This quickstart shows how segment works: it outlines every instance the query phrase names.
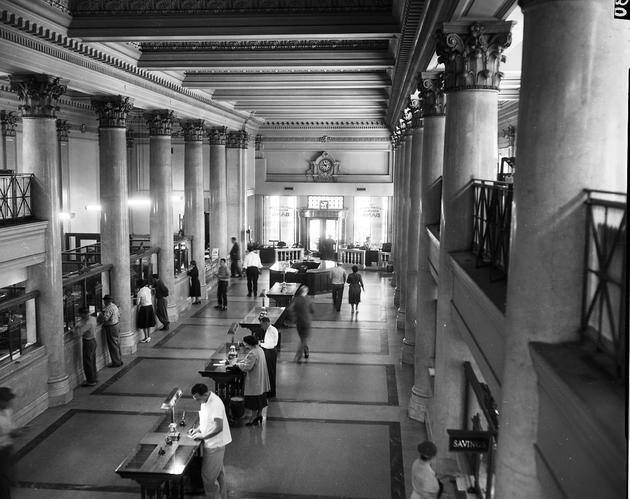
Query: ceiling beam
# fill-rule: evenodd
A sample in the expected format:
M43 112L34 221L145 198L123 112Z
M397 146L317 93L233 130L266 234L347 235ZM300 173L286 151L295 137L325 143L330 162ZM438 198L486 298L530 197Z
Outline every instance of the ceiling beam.
M191 88L236 89L304 89L315 88L319 89L368 88L387 88L391 87L391 81L385 72L310 72L270 73L266 71L261 73L247 72L233 73L187 72L181 86Z
M274 100L281 99L318 98L324 99L331 98L365 99L374 100L387 100L388 97L387 92L379 89L306 89L272 89L268 90L248 89L237 90L219 89L213 93L214 98L226 100L257 99L270 99Z

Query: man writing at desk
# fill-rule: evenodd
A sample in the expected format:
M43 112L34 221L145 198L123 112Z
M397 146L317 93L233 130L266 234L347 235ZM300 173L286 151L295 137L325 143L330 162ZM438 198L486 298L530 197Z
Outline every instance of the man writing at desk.
M200 402L199 421L199 427L190 430L190 436L195 440L203 441L202 476L206 497L227 499L227 491L223 462L226 445L232 441L224 405L221 399L204 384L200 383L192 386L191 393L193 399Z

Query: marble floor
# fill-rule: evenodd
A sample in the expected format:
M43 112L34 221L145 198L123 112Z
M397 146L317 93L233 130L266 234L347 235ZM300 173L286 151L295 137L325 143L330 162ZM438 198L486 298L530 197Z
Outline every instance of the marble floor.
M352 315L346 296L340 312L333 310L330 293L313 297L316 311L308 361L298 364L291 362L299 340L294 327L281 328L282 346L277 365L277 396L267 408L263 427L232 427L233 442L226 448L225 465L230 498L370 498L379 499L408 497L411 490L409 472L417 443L425 438L425 427L406 416L412 380L412 367L400 364L402 336L396 329L390 280L374 271L364 271L366 290L358 313ZM177 409L196 410L199 405L187 395L193 383L209 381L198 374L213 354L224 347L229 326L256 304L261 305L261 298L246 298L246 280L233 279L228 293L228 311L214 310L214 299L192 308L167 332L156 331L150 344L140 344L137 355L125 359L123 368L101 370L97 387L76 389L73 401L66 406L51 408L32 422L30 432L18 442L17 459L19 486L13 495L18 498L138 498L140 489L133 481L120 478L114 471L143 434L155 427L164 415L159 404L172 387L180 386L186 394ZM259 282L259 291L268 288L268 274L265 270Z

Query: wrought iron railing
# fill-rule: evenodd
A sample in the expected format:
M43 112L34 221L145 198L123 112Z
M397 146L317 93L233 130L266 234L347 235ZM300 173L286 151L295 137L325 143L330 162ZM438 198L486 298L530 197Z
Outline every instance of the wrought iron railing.
M90 268L101 263L101 254L100 243L96 243L67 250L61 251L62 259L62 272L65 275L75 272L85 272Z
M596 350L615 362L615 375L627 379L628 314L627 265L627 207L626 194L606 191L586 190L586 224L584 264L583 299L581 324L583 337L596 345Z
M473 183L474 198L473 217L473 234L472 251L477 256L477 265L490 265L498 271L497 278L506 278L509 261L511 214L513 194L513 184L509 183L475 179Z
M19 222L32 217L31 202L31 186L34 176L31 174L13 174L9 175L0 175L0 224L9 224Z

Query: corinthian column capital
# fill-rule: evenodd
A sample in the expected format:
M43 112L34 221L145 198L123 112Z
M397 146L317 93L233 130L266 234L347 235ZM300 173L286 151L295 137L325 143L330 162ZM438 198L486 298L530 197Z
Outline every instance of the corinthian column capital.
M0 110L0 119L1 133L3 137L16 137L16 130L18 121L18 117L14 111L10 111Z
M172 126L174 122L174 115L173 111L167 110L161 110L148 113L145 117L149 132L150 136L172 136Z
M67 120L57 119L56 121L56 125L57 137L59 142L68 142L69 138L70 125Z
M59 98L64 94L67 88L66 84L56 77L43 74L17 74L9 77L10 81L11 90L18 94L19 99L24 103L19 106L23 117L43 117L56 118L56 112L59 110L58 103Z
M421 100L421 107L420 112L422 117L435 116L444 116L446 109L446 101L444 89L444 72L432 71L427 72L423 72L418 75L418 89Z
M238 130L236 131L232 131L227 134L227 141L226 148L237 148L248 149L248 144L249 136L245 130Z
M438 56L438 63L445 63L445 92L469 89L489 89L498 90L502 75L499 64L506 61L502 51L511 44L511 31L512 22L497 22L489 21L484 23L452 22L443 24L442 29L438 29L436 33L436 52Z
M119 95L115 96L96 97L91 99L91 102L99 121L99 128L126 128L126 122L128 113L133 109L133 102L130 98Z
M223 126L219 127L213 127L206 130L207 135L209 139L210 145L226 145L227 133L227 128Z
M180 122L183 132L185 142L198 142L202 141L205 131L204 124L204 120L188 120Z

